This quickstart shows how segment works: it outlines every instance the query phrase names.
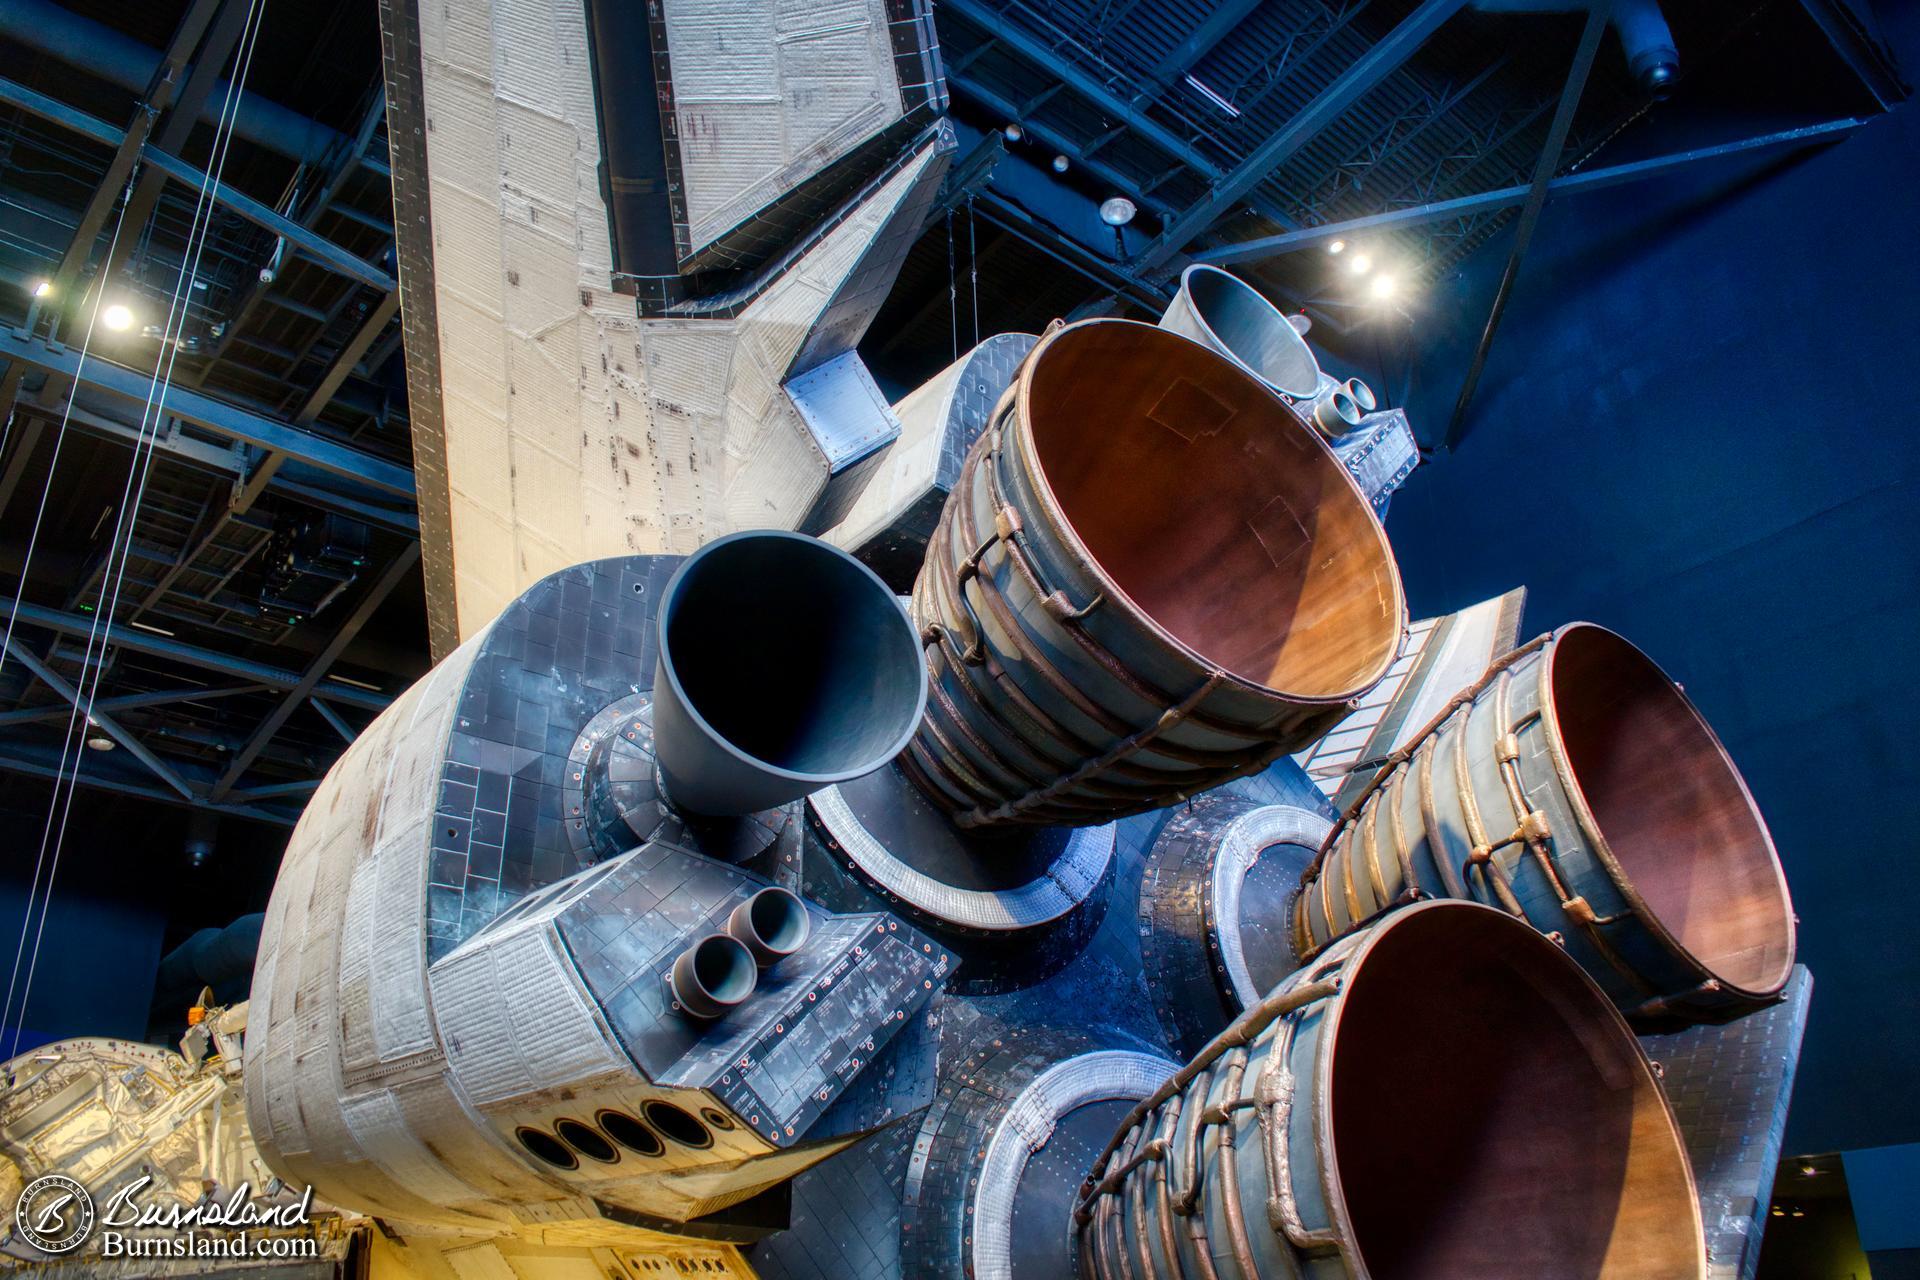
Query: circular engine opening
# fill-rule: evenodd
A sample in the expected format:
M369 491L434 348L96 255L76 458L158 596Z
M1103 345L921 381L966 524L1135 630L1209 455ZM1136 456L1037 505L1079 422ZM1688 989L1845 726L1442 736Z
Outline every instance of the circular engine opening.
M537 1128L522 1126L515 1130L516 1139L525 1150L544 1163L563 1170L578 1169L579 1161L572 1151L555 1136Z
M712 1145L712 1136L699 1120L684 1110L670 1103L654 1100L645 1104L643 1112L647 1121L662 1134L676 1143L695 1148L705 1148Z
M1272 303L1244 280L1219 268L1198 264L1186 268L1182 281L1196 314L1221 346L1274 389L1294 397L1311 397L1318 386L1319 364L1301 335Z
M767 950L782 955L790 955L804 943L810 931L810 921L803 903L790 891L775 886L758 891L747 903L748 915L754 935Z
M618 1161L620 1157L618 1150L593 1126L571 1118L562 1118L555 1122L555 1131L559 1138L575 1151L597 1162L610 1164Z
M596 1120L602 1130L621 1146L642 1156L655 1157L662 1155L665 1149L660 1137L637 1119L623 1112L604 1109L596 1115Z
M1780 990L1790 975L1794 951L1791 901L1773 842L1734 764L1689 699L1653 661L1625 639L1599 626L1578 625L1563 633L1552 650L1550 675L1555 721L1577 788L1629 883L1669 934L1714 976L1733 988L1764 995Z
M811 538L765 531L716 541L686 561L663 604L664 667L694 714L737 751L760 764L826 783L871 772L899 752L917 725L926 691L918 637L894 596L876 576L845 553Z
M1384 531L1340 462L1296 414L1244 371L1198 344L1144 324L1099 320L1067 327L1037 348L1025 410L1045 483L1102 575L1161 631L1204 661L1288 697L1335 700L1353 696L1379 681L1397 653L1403 611L1401 582Z
M692 953L691 973L697 988L694 998L704 997L714 1005L735 1006L752 993L757 982L757 970L750 952L737 940L722 934L712 934L695 944Z
M1330 1106L1335 1164L1354 1240L1373 1280L1536 1280L1545 1275L1607 1280L1699 1277L1703 1254L1697 1202L1682 1142L1652 1073L1624 1022L1569 958L1527 925L1487 907L1451 902L1411 909L1390 923L1348 975L1334 1041Z

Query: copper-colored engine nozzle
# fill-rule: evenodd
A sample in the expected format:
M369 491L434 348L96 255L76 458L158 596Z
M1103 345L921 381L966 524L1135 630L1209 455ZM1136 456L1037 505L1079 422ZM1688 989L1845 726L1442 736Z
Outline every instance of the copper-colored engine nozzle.
M1372 1277L1523 1280L1562 1275L1614 1280L1703 1275L1701 1222L1691 1170L1676 1123L1632 1034L1596 988L1523 923L1488 911L1442 908L1421 912L1382 934L1352 979L1339 1009L1329 1081L1333 1154L1353 1240Z
M968 456L915 590L913 616L929 641L929 710L905 762L929 794L967 825L1020 821L1097 823L1207 789L1317 737L1387 671L1406 625L1400 580L1383 529L1345 468L1285 401L1224 355L1160 329L1127 321L1091 320L1053 331L1034 349L1001 414Z
M1659 927L1725 986L1767 996L1784 988L1794 962L1795 934L1790 898L1772 838L1732 759L1687 696L1646 654L1620 636L1601 627L1579 624L1564 629L1549 654L1552 711L1574 786L1623 876Z

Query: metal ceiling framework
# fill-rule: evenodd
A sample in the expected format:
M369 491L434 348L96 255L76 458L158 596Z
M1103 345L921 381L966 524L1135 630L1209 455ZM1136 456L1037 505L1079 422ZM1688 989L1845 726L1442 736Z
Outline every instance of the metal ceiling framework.
M404 392L397 377L398 310L377 42L348 53L363 86L356 114L339 128L245 90L230 159L216 183L194 155L210 155L208 119L224 98L247 8L243 0L190 0L162 50L148 48L119 28L34 0L9 0L5 16L39 18L38 28L0 31L0 186L8 216L0 224L0 410L7 423L0 477L0 528L15 538L40 507L56 544L26 567L17 548L8 552L27 579L0 604L13 630L0 680L0 768L50 778L61 772L63 732L87 709L79 784L286 825L344 744L425 656L396 664L345 661L388 597L417 570L418 544ZM216 204L157 425L141 428L161 356L159 333L86 336L90 311L110 299L156 314L184 271L189 206L204 188ZM127 467L149 449L153 459L111 625L96 614L105 596L112 508ZM298 30L318 19L278 10ZM322 24L310 37L324 48L333 26Z
M1344 331L1346 301L1323 290L1324 263L1285 260L1286 253L1363 233L1388 252L1409 280L1432 279L1478 247L1526 205L1575 51L1582 6L1479 6L1455 0L1231 0L1187 4L1166 0L943 0L938 9L950 80L960 111L988 129L1005 122L1068 161L1061 187L1077 186L1085 199L1126 195L1155 226L1146 249L1087 263L1086 245L1054 246L1100 289L1135 297L1158 290L1190 260L1238 264L1281 302L1311 308L1318 319ZM1843 136L1857 110L1818 126L1781 129L1585 174L1576 171L1648 105L1616 52L1601 55L1579 113L1569 117L1545 194L1559 195L1657 176L1723 156L1806 145ZM1845 0L1771 0L1777 8L1803 10L1881 109L1906 94L1888 55L1864 30ZM1690 51L1708 47L1770 5L1669 12ZM1071 237L1039 209L989 185L981 197L1034 244Z
M284 823L343 744L425 658L423 645L399 663L354 661L356 646L418 560L375 7L269 5L281 66L239 96L234 163L210 184L208 135L245 5L238 0L185 0L170 17L95 0L2 0L0 25L0 555L19 573L18 539L36 501L49 498L71 537L37 562L17 601L0 599L17 630L0 679L0 768L51 777L84 665L103 557L100 473L124 467L135 448L153 449L153 471L103 669L93 726L117 749L87 754L84 783ZM954 306L941 221L962 207L978 217L981 284L1066 313L1156 308L1186 261L1235 263L1275 296L1343 332L1352 313L1324 288L1324 261L1296 252L1361 234L1429 275L1458 262L1531 202L1657 176L1719 157L1790 148L1845 135L1863 113L1600 168L1586 162L1644 104L1604 52L1576 112L1559 112L1580 18L1486 14L1455 0L937 0L945 68L961 119L984 135L960 160L900 283L907 323L881 327L889 347L945 346ZM80 352L75 317L99 289L157 304L180 274L193 197L206 183L218 204L162 422L139 430L157 344L130 338ZM262 580L288 552L288 526L331 520L358 534L327 600L290 613L263 606ZM1755 0L1801 8L1881 109L1905 96L1897 71L1841 0ZM1123 237L1109 237L1091 211L1110 194L1133 200L1141 216ZM1043 288L1029 278L1046 261L1063 269ZM124 215L123 241L109 253L106 231Z

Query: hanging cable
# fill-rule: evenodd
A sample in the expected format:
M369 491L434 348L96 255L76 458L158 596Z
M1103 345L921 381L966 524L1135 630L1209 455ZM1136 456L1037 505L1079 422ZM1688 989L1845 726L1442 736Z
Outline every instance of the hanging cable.
M971 293L972 329L972 345L977 348L980 343L980 306L977 270L977 247L974 216L974 200L970 197L967 203L967 225L969 245L969 268Z
M957 279L953 217L950 207L946 212L945 217L949 278L950 328L953 349L952 358L958 360Z
M65 438L106 290L106 282L102 279L96 288L78 356L73 380L68 386L66 403L55 434L47 481L42 485L36 512L17 582L13 602L0 643L0 670L11 655L11 640L39 536L43 525L63 442ZM111 262L122 232L127 208L138 173L137 164L123 191L106 261ZM10 413L8 428L10 433L13 418Z
M182 264L161 336L161 347L135 443L134 457L107 557L100 600L89 634L59 767L56 774L34 882L51 838L52 849L32 947L26 954L26 978L19 988L19 1008L24 1025L74 794L78 788L84 755L82 749L105 664L104 660L147 481L191 299L212 223L213 199L228 156L241 91L247 79L260 28L261 0L251 0L234 78L230 81L214 135L214 160L202 182L182 259ZM27 927L32 922L33 898L31 891L0 1027L11 1017ZM17 1055L23 1026L16 1026L9 1057ZM69 752L73 755L72 776L66 777ZM63 804L61 781L67 783Z
M47 481L42 485L39 501L17 584L14 600L0 643L0 668L12 654L12 638L39 534L43 525L54 476L105 293L104 281L96 288L67 400L54 440ZM49 842L44 831L32 873L4 1009L0 1011L0 1035L11 1015L15 986L28 932L31 926ZM138 171L137 165L123 192L106 260L111 261L123 229L127 207ZM62 775L65 771L68 742L63 740L61 761L53 783L53 797L57 799ZM68 738L73 734L70 716ZM13 1041L17 1049L18 1027Z

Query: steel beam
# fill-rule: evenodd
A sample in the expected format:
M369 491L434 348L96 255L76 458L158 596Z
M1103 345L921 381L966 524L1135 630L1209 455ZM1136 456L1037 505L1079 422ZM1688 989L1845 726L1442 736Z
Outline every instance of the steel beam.
M336 354L332 363L294 418L294 426L303 427L315 421L375 340L399 310L400 297L397 289L390 292L369 312L353 335ZM286 457L284 453L270 451L258 461L237 489L230 504L231 511L245 513L273 481Z
M1429 223L1493 212L1523 203L1532 186L1523 183L1469 196L1427 203L1222 246L1192 255L1193 261L1220 266L1269 258L1370 232L1393 231ZM1576 194L1658 177L1705 161L1754 152L1839 140L1866 122L1862 118L1850 117L1829 122L1558 177L1547 183L1549 197Z
M311 795L325 779L313 778L258 786L232 791L231 796L236 799L251 800L300 795Z
M1323 0L1322 16L1326 17L1326 24L1316 29L1311 20L1294 27L1288 34L1277 59L1235 85L1228 95L1231 99L1256 80L1261 81L1258 88L1241 102L1237 108L1244 113L1252 112L1292 79L1295 73L1310 62L1369 7L1370 0Z
M280 689L294 689L303 679L302 673L212 650L135 628L115 628L112 643L120 649L175 661L239 680L245 680ZM90 616L0 598L0 617L15 616L20 622L65 634L84 637L92 632L96 621ZM331 680L322 680L313 692L331 701L380 710L393 701L387 695Z
M1176 217L1131 264L1136 272L1157 272L1228 210L1244 201L1263 182L1340 115L1401 67L1435 31L1465 5L1466 0L1422 0L1418 7L1286 123L1218 181L1209 192Z
M1138 182L1107 163L1092 156L1071 139L1043 123L1029 121L1022 123L1022 128L1033 137L1059 153L1067 155L1071 161L1113 187L1118 194L1126 195L1142 208L1163 216L1171 214L1172 210L1167 201L1152 196ZM970 77L949 72L946 79L954 89L978 102L993 114L1012 120L1018 117L1018 106Z
M115 28L86 18L51 0L0 0L0 28L12 39L69 66L138 95L150 84L152 73L163 57L162 51L146 45ZM282 104L242 91L235 121L235 135L263 148L307 164L318 164L340 142L340 133ZM228 84L217 82L210 96L217 103L226 101Z
M211 187L213 198L247 220L285 239L306 257L336 272L386 292L398 287L392 275L311 231L265 204L222 183L214 183ZM175 156L149 145L141 151L148 164L197 191L208 179L205 173Z
M124 422L76 405L67 416L68 425L130 447L151 447L194 467L235 479L247 474L246 447L236 441L225 448L179 432L170 414L157 433L142 433ZM276 475L276 489L320 509L333 511L413 538L418 534L417 517L409 510L381 504L375 492L358 485L352 493L318 482L327 478L306 464L288 463ZM33 421L62 419L63 408L36 404Z
M166 393L164 411L216 434L266 450L276 451L325 471L360 481L384 492L412 499L416 496L413 477L408 469L306 430L240 408L191 389L173 386ZM153 383L152 375L110 362L90 351L82 368L78 352L59 344L35 340L16 330L0 329L0 358L25 363L122 399L145 405Z
M125 130L76 109L52 97L0 76L0 104L11 105L109 148L118 147L125 137Z
M114 205L124 191L154 119L171 105L187 64L222 0L194 0L179 22L165 55L154 71L133 118L77 224L67 248L53 274L53 298L62 306L82 267L91 256L95 242Z
M1912 91L1901 77L1897 61L1889 49L1866 29L1848 0L1801 0L1802 7L1819 27L1837 55L1884 111L1905 100Z
M298 215L297 222L311 230L315 229L319 219L363 160L372 139L385 115L385 92L382 86L375 90L359 127L340 149L340 155L333 161L331 173ZM270 282L260 279L249 285L244 299L230 310L226 330L211 353L214 358L205 364L201 376L214 367L214 361L226 353L261 302L271 301L321 322L326 318L324 312L270 293Z
M1259 7L1263 0L1220 0L1190 34L1167 53L1151 71L1133 99L1134 106L1144 107L1157 98L1176 82L1189 73L1223 40Z
M363 594L355 608L273 711L263 720L242 749L235 753L226 771L213 786L208 797L216 802L226 799L244 773L294 710L316 690L330 667L393 590L419 562L420 543L410 542Z
M156 151L177 152L189 141L199 116L208 102L221 70L241 40L253 14L253 7L238 0L215 0L215 14L196 63L190 68L174 109L165 115L158 137ZM164 174L150 164L137 175L123 214L125 233L113 244L107 260L95 279L104 288L117 281L136 247L143 242L142 233L150 222L164 187ZM69 322L78 318L74 312L67 312ZM181 274L186 274L188 263L181 263ZM61 329L57 323L52 331L57 335Z
M1190 139L1180 137L1110 90L1105 84L1069 60L1062 57L1005 14L977 0L942 0L941 9L958 15L1029 62L1047 71L1114 120L1124 122L1132 132L1173 158L1180 159L1210 181L1221 177L1220 167L1198 152Z
M327 371L295 415L294 424L304 426L315 421L376 339L399 310L400 296L396 287L371 309L353 335L339 350Z
M83 715L87 721L106 733L158 778L185 799L196 799L196 794L178 774L98 705L86 706L78 690L36 656L25 644L7 637L3 647L44 684L66 701L74 714Z
M1100 80L1059 55L1008 17L976 0L943 0L943 7L957 13L1000 43L1070 88L1109 117L1211 183L1223 180L1223 169L1196 149L1194 144L1153 121L1132 104L1108 89ZM969 77L948 71L949 84L1011 121L1019 121L1023 128L1093 173L1126 189L1134 186L1093 157L1093 147L1083 148L1051 130L1023 119L1023 110ZM1260 213L1282 226L1291 228L1295 222L1276 207L1259 201ZM1143 191L1136 203L1148 204ZM1150 202L1163 209L1164 202Z
M922 234L937 224L946 214L974 197L990 182L995 167L1006 155L1004 136L998 131L987 131L965 154L950 165L940 190L921 225Z
M181 703L211 700L261 691L268 686L248 683L221 687L209 686L119 695L95 700L95 714ZM68 709L57 706L35 706L0 713L0 727L14 724L29 723L58 718L68 714Z
M37 414L19 414L15 420L16 430L8 433L13 447L0 472L0 512L4 512L21 481L44 432L44 423ZM13 372L20 367L16 364L6 377L8 385L18 386Z
M317 697L309 697L309 703L314 709L343 740L350 744L358 736L351 726L329 704Z
M1442 445L1450 452L1459 441L1468 409L1545 202L1550 181L1557 170L1571 126L1613 8L1612 0L1594 0L1543 147L1539 156L1516 229L1515 238L1484 329L1455 404Z
M71 770L61 770L56 753L37 749L29 744L9 743L0 755L0 769L51 780L70 781L81 787L176 804L226 815L288 826L295 825L299 816L298 811L247 804L219 804L196 799L185 800L166 787L146 784L140 772L97 759L88 761L89 767L74 775Z
M1116 292L1156 315L1170 302L1171 291L1135 277L1122 265L1102 257L1044 224L1020 207L999 197L989 188L975 206L979 215L1003 230L1010 232L1063 265L1083 275L1103 290Z
M222 183L210 185L212 197L243 218L284 238L306 257L338 273L370 285L385 292L397 287L393 276L304 227L260 201ZM126 131L11 80L0 77L0 104L15 106L110 148L118 148L125 139ZM149 166L197 191L210 182L206 172L150 143L140 149L141 160Z

